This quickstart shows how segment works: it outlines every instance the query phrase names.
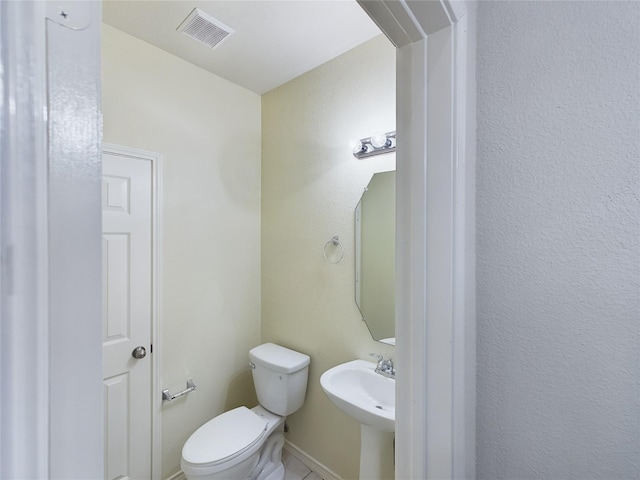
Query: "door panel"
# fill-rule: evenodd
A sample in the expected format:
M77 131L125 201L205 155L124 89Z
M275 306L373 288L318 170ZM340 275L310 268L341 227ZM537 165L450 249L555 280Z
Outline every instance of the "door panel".
M128 309L129 305L128 295L130 288L129 282L130 250L130 234L103 233L103 260L106 266L103 287L104 291L103 332L103 343L110 342L130 337L130 318Z
M105 478L114 479L120 476L118 472L124 472L128 471L129 459L129 451L128 442L122 440L128 438L127 423L123 421L106 422L105 429L105 447L108 453L105 464L107 471ZM129 374L120 375L104 380L104 405L106 417L110 419L122 418L127 418L129 398L130 394L129 389Z
M152 316L152 165L148 159L103 153L103 192L102 197L103 213L103 375L105 410L105 479L130 479L142 480L151 478L152 401L151 338ZM132 356L132 351L139 346L145 347L147 354L144 358L137 359Z

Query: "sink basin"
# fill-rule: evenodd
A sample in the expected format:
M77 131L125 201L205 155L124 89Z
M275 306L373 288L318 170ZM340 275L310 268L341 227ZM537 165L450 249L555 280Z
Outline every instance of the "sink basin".
M375 373L376 364L365 360L354 360L336 366L328 370L321 376L320 381L322 388L333 403L340 409L364 425L386 432L395 432L395 380Z

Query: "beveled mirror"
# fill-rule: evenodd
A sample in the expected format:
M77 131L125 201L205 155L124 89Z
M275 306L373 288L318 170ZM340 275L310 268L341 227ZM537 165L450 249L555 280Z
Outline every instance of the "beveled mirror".
M389 344L395 345L395 171L374 173L356 207L355 216L355 300L374 340Z

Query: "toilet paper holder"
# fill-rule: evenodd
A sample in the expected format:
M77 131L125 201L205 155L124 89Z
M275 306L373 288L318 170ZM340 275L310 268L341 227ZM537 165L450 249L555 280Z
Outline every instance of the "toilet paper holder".
M196 389L196 385L194 383L192 379L188 379L186 385L186 389L178 393L171 395L168 389L162 390L162 397L163 401L171 402L175 399L185 395Z

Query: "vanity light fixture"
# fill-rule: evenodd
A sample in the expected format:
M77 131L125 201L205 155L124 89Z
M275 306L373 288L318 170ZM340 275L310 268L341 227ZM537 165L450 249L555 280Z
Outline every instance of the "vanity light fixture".
M360 159L380 154L392 152L396 150L396 131L384 133L380 132L374 133L371 137L362 139L356 142L353 148L353 154L356 158Z

